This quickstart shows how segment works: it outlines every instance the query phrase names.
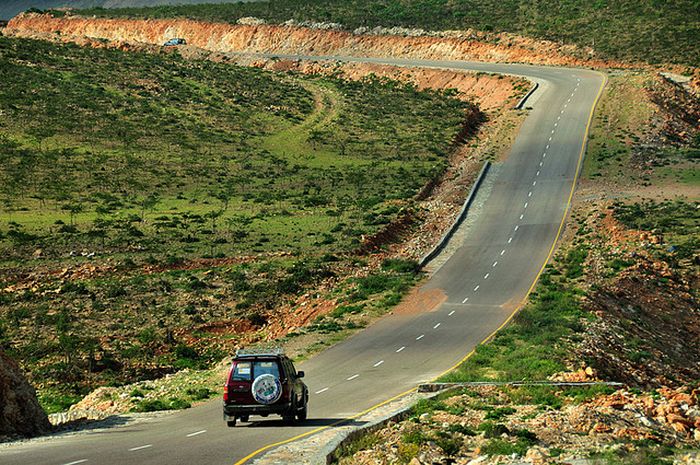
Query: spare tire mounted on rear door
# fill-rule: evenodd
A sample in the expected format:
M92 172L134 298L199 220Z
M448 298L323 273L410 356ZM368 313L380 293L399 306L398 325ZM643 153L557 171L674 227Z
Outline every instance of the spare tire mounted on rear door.
M252 385L252 393L255 400L259 403L267 405L274 403L281 397L282 391L282 387L278 378L271 374L263 374L255 378Z

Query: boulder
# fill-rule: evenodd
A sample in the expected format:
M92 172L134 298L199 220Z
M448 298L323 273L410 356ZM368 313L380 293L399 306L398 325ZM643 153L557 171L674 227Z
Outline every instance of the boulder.
M34 436L49 431L51 427L46 414L38 403L35 390L30 384L16 363L0 350L0 437L15 437L19 436L26 437Z

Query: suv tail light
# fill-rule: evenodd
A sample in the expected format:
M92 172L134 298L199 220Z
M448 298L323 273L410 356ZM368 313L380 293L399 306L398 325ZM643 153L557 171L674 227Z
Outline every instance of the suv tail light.
M223 388L223 401L228 403L229 399L229 385L232 369L233 371L233 364L226 375L225 382Z

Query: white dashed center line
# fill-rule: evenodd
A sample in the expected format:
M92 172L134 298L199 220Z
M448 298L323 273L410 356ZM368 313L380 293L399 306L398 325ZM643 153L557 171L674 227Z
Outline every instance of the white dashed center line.
M417 338L416 336L416 340L421 340L424 336L424 334L419 335Z
M513 239L511 236L508 240L509 245L512 241Z
M407 347L403 346L401 347L395 351L397 352L395 353L398 353L402 351Z
M82 459L78 460L63 464L64 465L75 465L86 462L89 460L87 459Z
M519 218L521 221L524 217L524 214L521 214Z
M524 205L524 207L526 210L528 206L528 202L527 201Z
M532 186L536 186L537 181L535 181L537 180L533 181Z
M192 437L197 436L206 432L208 430L200 430L186 435L186 437Z
M467 298L463 299L462 303L466 303L469 299L469 297L465 297Z
M515 231L517 232L519 228L519 225L517 225L514 227L514 231Z
M347 378L347 381L350 381L355 379L359 377L359 374L355 374Z
M540 168L541 167L543 166L543 162L542 160L539 164Z
M548 150L550 148L550 144L547 144L546 146L546 150Z
M503 249L500 253L500 254L502 257L505 253L505 249Z
M540 175L540 171L539 169L536 173L536 176L539 176Z
M490 275L490 273L486 273L484 276L484 279L488 279Z
M547 153L545 151L542 156L544 158L546 158Z
M434 325L433 329L437 329L441 324L442 323L438 323Z
M475 292L479 290L478 289L481 287L478 285L476 286L475 286L474 290Z
M384 362L384 360L381 360L377 362L373 365L373 367L377 367L383 364Z
M449 315L447 316L452 316L455 312L455 310L453 310L447 314Z
M494 261L494 264L493 262L492 267L496 267L498 263L498 261Z
M326 387L320 390L315 392L315 394L320 394L327 391L330 388Z
M130 451L136 451L146 449L152 447L152 444L148 444L146 445L140 446L128 449Z
M531 190L528 194L528 197L531 197L532 196L532 192Z

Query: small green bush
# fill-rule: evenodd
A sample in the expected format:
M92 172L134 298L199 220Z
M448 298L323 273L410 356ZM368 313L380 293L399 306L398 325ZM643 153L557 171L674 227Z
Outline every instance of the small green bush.
M146 400L141 401L134 407L133 411L138 412L149 412L165 410L173 410L186 409L191 407L190 402L180 398L171 398L166 400L162 399Z
M524 456L526 453L529 447L527 443L520 440L514 442L498 438L500 439L492 439L485 444L481 449L481 452L489 456L500 455L508 456L514 454L518 456Z
M382 262L382 269L386 271L391 271L399 273L415 273L418 269L418 264L415 260L397 259L387 259Z
M441 448L446 455L451 456L455 455L460 451L461 447L462 441L456 439L452 437L443 438L439 437L435 439L435 443Z
M492 410L488 412L485 416L485 420L497 420L495 421L501 420L506 417L516 412L516 409L509 407L501 407Z
M428 437L419 429L407 432L402 435L402 439L403 443L414 444L419 446L428 442Z
M488 421L481 423L477 428L478 431L483 431L486 438L495 438L499 437L504 434L509 434L510 432L508 428L504 425L499 423L495 423Z

